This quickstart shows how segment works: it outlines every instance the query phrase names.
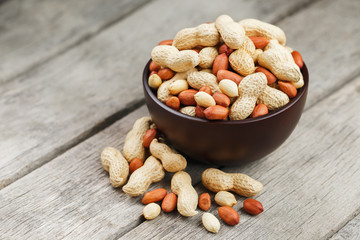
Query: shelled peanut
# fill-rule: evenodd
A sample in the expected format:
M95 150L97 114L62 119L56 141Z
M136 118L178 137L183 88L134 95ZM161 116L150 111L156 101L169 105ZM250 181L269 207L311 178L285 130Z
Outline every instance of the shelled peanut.
M287 46L285 33L277 26L254 19L246 19L236 22L229 16L221 15L212 23L200 25L196 27L183 29L177 33L173 41L169 40L164 40L152 50L151 55L152 60L149 66L150 75L148 81L149 86L157 93L158 99L171 108L189 116L212 120L239 120L262 116L289 103L290 99L296 97L299 88L303 87L304 81L300 70L303 66L303 59L298 51L293 51ZM262 81L252 82L259 78L266 79L265 87ZM248 84L241 84L242 80L249 78ZM210 88L210 92L200 90L205 87ZM256 94L252 94L251 89L256 89ZM248 88L249 83L253 88ZM269 90L270 87L276 90Z

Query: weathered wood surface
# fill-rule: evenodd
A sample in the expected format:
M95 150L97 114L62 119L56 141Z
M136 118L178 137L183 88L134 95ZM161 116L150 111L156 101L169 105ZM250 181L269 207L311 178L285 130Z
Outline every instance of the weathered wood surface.
M332 240L356 240L360 239L360 214L357 215L357 216L348 223L333 236L329 239Z
M87 0L73 1L65 0L61 1L55 0L46 1L30 0L13 0L3 3L0 8L0 83L8 80L22 73L43 63L49 59L59 54L89 38L108 26L131 13L143 4L147 2L146 0L124 0L120 1L114 0L109 1L93 0Z
M272 21L298 8L308 1L252 1L250 5L245 1L226 0L220 5L208 5L207 1L195 1L188 0L175 2L157 1L150 3L88 41L20 77L1 85L0 92L0 118L2 123L0 127L0 149L4 149L0 153L0 189L45 163L75 144L84 139L98 129L111 123L130 108L143 99L142 87L140 82L143 68L148 60L152 47L161 40L171 38L181 28L213 20L224 11L235 17L243 18L250 16L263 19L267 21ZM207 11L197 11L206 5L208 6ZM184 16L180 19L174 17L175 8L178 16Z
M360 207L359 195L360 190L357 186L360 181L360 163L358 159L360 152L360 117L358 113L360 109L360 78L357 78L339 91L317 104L303 114L298 126L292 135L280 149L262 160L240 167L227 167L222 169L227 172L243 172L261 181L264 185L264 190L255 198L263 203L265 211L256 217L252 217L241 211L243 198L236 198L241 201L234 208L241 213L239 226L232 227L222 223L222 228L218 235L211 234L201 227L201 214L188 218L177 216L166 217L162 216L151 221L146 221L119 239L163 239L182 238L193 239L264 239L325 239L331 236L348 221ZM211 212L218 216L217 209L213 208Z

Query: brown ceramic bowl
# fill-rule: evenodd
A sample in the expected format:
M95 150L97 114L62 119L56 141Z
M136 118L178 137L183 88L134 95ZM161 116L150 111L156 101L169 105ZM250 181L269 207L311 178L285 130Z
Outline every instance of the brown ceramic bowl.
M298 90L297 96L291 100L288 104L281 108L273 111L266 115L260 117L242 120L224 121L210 121L186 115L172 109L157 99L155 93L148 85L149 68L150 60L145 67L143 74L143 86L146 103L151 116L158 128L175 148L189 159L220 165L238 165L243 163L260 159L269 154L279 147L290 135L296 126L301 116L306 100L309 82L307 68L305 63L301 71L304 77L304 86Z

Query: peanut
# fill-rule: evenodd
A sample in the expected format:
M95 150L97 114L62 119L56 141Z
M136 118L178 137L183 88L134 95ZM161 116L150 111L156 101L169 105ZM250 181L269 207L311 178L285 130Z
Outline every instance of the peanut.
M193 68L198 65L200 61L199 54L191 50L187 50L179 51L176 47L172 46L165 45L161 45L153 48L151 53L151 57L154 62L164 67L167 67L176 72L184 72L189 70Z
M188 89L179 93L178 97L180 101L183 105L196 105L196 102L194 96L198 91L193 89Z
M162 202L162 203L161 207L164 212L168 213L173 211L174 210L175 210L177 202L177 198L175 194L174 193L170 193L166 195Z
M226 120L228 116L229 112L229 110L225 107L219 105L216 105L209 107L204 110L204 114L206 119L211 120Z
M239 222L239 214L231 207L227 206L223 206L218 208L218 212L219 216L223 221L229 225L233 226L238 224Z
M205 118L204 110L206 109L200 106L198 104L195 108L195 116L199 118Z
M163 167L160 161L155 158L156 157L151 156L149 157L148 157L143 166L138 169L134 172L133 172L128 181L127 184L122 187L122 190L126 193L132 196L138 196L143 194L148 188L151 183L160 181L164 178L165 174Z
M189 72L187 80L189 85L193 88L195 89L199 89L202 87L207 85L208 86L211 88L212 92L220 92L216 76L210 73L205 72L201 71L194 71L190 73Z
M191 179L190 175L183 171L178 171L180 172L175 173L171 181L171 189L174 193L178 195L177 209L181 215L188 217L196 215L198 213L196 210L198 202L198 196L196 191L191 184Z
M214 47L205 47L199 52L199 56L200 60L199 65L201 68L211 68L215 59L218 55L218 52L216 48Z
M221 36L223 40L227 46L233 49L237 49L241 46L244 41L245 36L245 32L243 27L235 22L234 21L230 16L226 15L220 15L216 20L215 25Z
M173 43L173 40L171 39L169 40L164 40L158 43L158 45L170 45L170 47Z
M285 34L282 29L274 25L255 19L245 19L239 22L239 23L244 29L247 36L252 37L264 37L268 39L277 39L280 44L285 45L286 43L286 38Z
M150 88L154 89L158 89L162 83L162 80L158 74L154 73L155 74L150 75L148 79L148 84Z
M217 92L213 94L213 97L217 105L223 106L223 107L227 108L230 104L230 98L225 95L225 94L218 92Z
M165 189L161 188L147 192L143 197L142 202L142 203L146 205L150 203L157 202L163 200L166 195L167 195L167 191Z
M219 221L213 214L209 213L204 213L202 217L202 221L203 225L209 232L216 233L220 230L220 223Z
M143 145L144 147L149 148L151 142L155 137L156 139L157 132L155 128L150 128L152 129L147 130L144 135L143 138Z
M189 88L187 81L183 79L178 79L180 80L177 80L171 83L168 88L170 93L170 94L174 95L178 95L181 92Z
M173 46L180 50L189 49L191 49L199 45L202 46L207 47L216 46L219 41L219 34L216 28L215 29L215 24L211 23L213 24L202 24L194 28L187 28L183 29L177 33L174 39Z
M189 73L194 71L198 71L195 69L191 69L185 72L177 73L176 73L173 78L162 83L158 89L157 93L157 97L160 101L165 102L172 96L169 90L169 86L174 82L177 80L183 79L187 79Z
M229 60L226 54L224 53L223 53L219 55L215 58L213 65L212 72L216 77L217 72L220 70L227 70L229 66Z
M130 163L129 166L129 170L130 174L132 173L136 170L142 166L143 166L143 162L142 160L138 158L134 158Z
M206 86L201 87L199 90L199 92L205 92L209 94L210 95L212 95L212 92L210 87L206 85Z
M239 96L238 86L234 81L226 79L224 79L219 83L219 87L222 93L223 93L229 97L235 97Z
M174 150L172 149L164 143L159 143L157 139L155 139L151 142L150 147L150 151L152 155L160 160L165 170L169 172L176 172L182 170L186 168L187 162L185 158Z
M234 206L237 202L234 195L232 193L225 191L219 191L215 196L215 201L218 205L223 206L230 206L230 207Z
M297 94L297 90L293 84L291 83L293 82L278 81L278 83L280 90L284 92L284 93L288 95L289 98L294 98Z
M101 156L101 162L104 169L108 172L109 172L110 183L111 183L113 187L119 187L123 185L126 181L129 173L129 166L127 161L122 155L119 150L116 149L111 147L107 147L102 151Z
M252 57L248 52L241 48L232 53L229 57L229 61L232 68L237 72L242 75L246 76L255 72L255 66L254 61Z
M239 85L239 97L233 104L231 108L230 115L230 120L239 120L247 118L252 113L255 106L257 100L260 95L264 90L267 85L266 75L262 73L254 73L244 78Z
M200 209L203 209L201 210L206 211L210 209L211 205L211 198L209 193L204 193L202 194L201 194L199 198L199 202L198 204Z
M202 182L205 187L210 190L214 192L225 191L231 191L236 193L242 196L249 197L254 196L262 190L263 186L260 182L255 180L244 174L236 173L226 173L220 170L214 168L210 168L205 170L202 174Z
M162 68L164 69L160 69L157 74L158 74L159 77L163 80L168 80L173 77L175 73L170 69L168 68Z
M200 91L194 95L195 100L197 104L198 105L206 108L211 106L216 105L216 103L213 97L207 93L205 92L200 92Z
M279 90L268 86L266 86L264 91L260 95L257 100L257 104L263 104L267 106L268 110L273 110L281 107L285 105L289 102L289 98L286 94Z
M252 41L254 43L255 47L260 49L263 48L268 45L269 41L270 40L264 37L249 37Z
M156 71L156 72L160 70L161 68L162 67L153 61L152 60L149 66L149 70L152 71Z
M153 75L153 74L157 74L157 71L151 71L149 75L149 77Z
M150 125L152 121L150 117L143 117L137 120L136 120L133 126L132 130L130 130L125 139L123 150L124 157L130 162L132 159L137 158L144 160L145 158L145 148L143 145L143 137L146 132L150 127Z
M250 199L246 199L243 203L243 207L245 211L252 215L257 215L263 212L263 208L262 204L258 201L254 199L248 198Z
M261 49L256 49L253 55L252 56L254 63L257 63L258 61L258 57L262 52L263 54L263 50Z
M182 108L181 107L180 112L186 115L194 117L196 116L195 109L197 107L191 106L187 106Z
M251 118L253 118L261 116L268 114L268 109L266 105L262 104L257 104L259 105L256 105L251 115Z
M233 49L232 49L225 44L222 44L219 48L219 54L225 53L228 57L233 51Z
M292 83L296 89L300 88L304 86L304 80L302 76L298 82L292 82Z
M289 51L283 46L279 44L276 40L271 40L269 44L265 48L263 53L258 56L258 61L259 65L268 69L280 80L296 82L300 81L302 79L302 75L299 68L295 63L293 58Z
M238 86L242 79L242 77L241 76L233 72L226 70L219 70L217 73L217 78L220 83L223 79L228 79L234 81Z
M291 53L295 62L298 66L300 68L304 67L303 66L303 60L301 54L297 51L292 51L292 53Z
M159 205L155 203L151 203L147 205L146 205L143 210L143 214L146 220L151 220L155 218L160 215L161 209Z
M166 105L171 108L175 110L179 110L180 106L180 101L178 97L173 96L171 97L166 101Z
M277 78L269 71L265 68L261 67L257 67L255 71L256 72L261 72L265 74L267 79L267 84L272 84L276 82Z

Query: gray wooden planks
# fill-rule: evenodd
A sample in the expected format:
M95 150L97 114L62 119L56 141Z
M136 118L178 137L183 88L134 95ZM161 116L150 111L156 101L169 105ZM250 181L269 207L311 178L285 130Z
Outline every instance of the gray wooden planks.
M265 211L259 215L254 217L248 215L241 210L242 202L245 198L237 197L240 201L234 208L240 212L240 224L234 227L224 225L217 235L209 233L201 226L201 214L188 218L173 216L169 218L161 217L152 221L146 221L119 239L169 239L173 238L220 239L324 239L329 237L351 219L360 206L358 199L360 190L357 186L360 181L360 162L358 161L360 140L360 117L358 113L360 104L360 78L357 78L334 94L314 106L308 111L304 113L296 130L281 148L262 160L240 167L227 167L222 169L227 172L242 172L260 180L264 185L264 190L255 198L263 203ZM217 217L217 211L214 207L212 211ZM354 105L358 107L354 111ZM348 104L351 100L352 104Z
M83 41L96 34L105 27L115 22L140 7L146 2L145 0L105 1L94 0L68 1L52 0L48 1L26 0L13 0L3 3L0 7L0 82L7 81L16 76L28 70L45 62L50 58Z
M225 1L220 5L210 5L204 0L195 2L189 0L176 2L160 1L152 2L101 33L97 36L41 66L32 70L9 82L2 84L0 90L0 118L2 123L0 127L0 148L4 150L0 152L0 189L40 166L91 134L98 125L107 125L106 118L114 118L127 108L131 108L143 98L142 88L140 83L142 70L148 60L152 48L161 40L173 37L177 31L184 27L193 26L205 22L214 20L220 14L226 12L237 18L254 17L269 21L284 15L310 1L273 1L269 2L257 1L248 2L231 0ZM205 5L209 6L206 11L198 11ZM181 17L175 18L174 11Z
M331 240L356 240L360 239L360 216L359 213L356 217L349 222L335 234L329 239Z

